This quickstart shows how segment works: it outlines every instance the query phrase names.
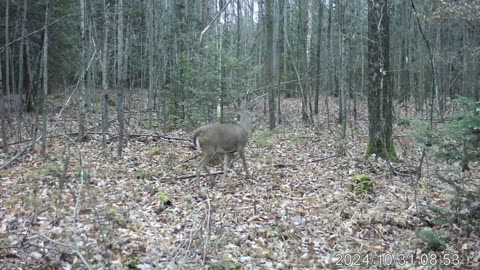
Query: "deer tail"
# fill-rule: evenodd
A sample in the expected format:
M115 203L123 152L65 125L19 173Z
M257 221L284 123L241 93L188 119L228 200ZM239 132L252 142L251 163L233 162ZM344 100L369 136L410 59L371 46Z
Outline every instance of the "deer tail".
M192 139L192 148L196 150L199 150L200 148L200 143L198 139L198 138L200 134L200 130L199 130L195 132Z

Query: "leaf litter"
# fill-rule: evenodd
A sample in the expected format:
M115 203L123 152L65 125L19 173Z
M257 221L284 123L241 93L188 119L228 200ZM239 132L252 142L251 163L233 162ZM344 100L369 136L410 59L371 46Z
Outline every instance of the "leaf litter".
M247 180L240 164L234 164L225 181L217 174L213 188L205 178L179 177L194 174L198 159L193 158L197 153L176 141L161 140L158 136L127 136L123 159L116 156L116 140L111 140L106 150L101 151L101 136L93 134L88 142L79 144L60 136L49 139L48 159L42 159L37 150L29 152L16 163L0 173L0 266L4 268L121 269L131 268L146 269L380 269L388 268L429 269L442 266L419 262L421 254L441 256L457 253L463 264L448 267L454 269L477 269L480 260L478 235L463 233L460 225L434 225L438 229L445 230L450 236L446 249L440 252L426 251L416 234L419 229L428 226L435 216L430 207L448 208L449 198L448 187L424 173L415 191L415 177L393 176L384 160L371 158L366 161L362 159L368 139L365 116L352 135L341 141L335 129L327 130L325 116L320 115L312 127L304 127L291 118L273 132L264 135L266 119L261 119L247 146L247 162L253 177ZM357 264L346 261L347 255L364 257L369 254L416 255L415 265L369 265L361 261ZM358 174L368 174L375 181L375 194L360 196L348 190L351 180ZM414 141L407 141L400 162L416 166L420 158ZM189 133L180 129L161 135L144 129L130 127L129 133L189 139ZM70 155L65 189L59 190L56 168L62 168L65 155ZM294 115L300 101L288 98L284 103L284 115ZM395 126L396 134L403 134L403 127ZM217 165L214 170L221 171L221 165Z

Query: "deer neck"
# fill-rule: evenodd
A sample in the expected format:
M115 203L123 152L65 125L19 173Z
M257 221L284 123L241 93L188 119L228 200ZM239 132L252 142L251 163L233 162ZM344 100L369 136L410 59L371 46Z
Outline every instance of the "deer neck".
M248 133L250 133L252 124L251 122L245 119L241 119L239 123L240 126Z

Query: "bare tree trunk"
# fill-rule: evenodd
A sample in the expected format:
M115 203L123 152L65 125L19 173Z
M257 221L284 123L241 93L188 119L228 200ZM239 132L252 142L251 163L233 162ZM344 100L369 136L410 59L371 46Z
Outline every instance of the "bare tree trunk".
M96 93L97 77L97 61L92 61L88 63L88 68L85 73L86 77L86 89L87 93L86 98L86 108L88 112L92 112L96 111L97 97ZM87 10L89 11L87 14L88 29L87 34L88 32L87 54L87 58L96 54L95 34L96 32L96 20L92 19L95 13L91 4Z
M103 0L104 20L104 38L103 42L102 65L102 148L106 150L106 134L108 131L108 118L109 120L108 113L108 34L110 25L109 20L108 9L109 11L109 6L106 2L106 0Z
M22 141L22 132L23 110L23 104L24 84L24 74L25 60L24 54L25 42L24 38L26 35L26 27L27 5L27 0L24 0L22 21L21 32L22 37L20 41L19 50L19 59L18 70L19 68L18 77L18 84L17 107L18 112L17 117L17 129L18 139Z
M46 151L47 129L47 107L48 85L48 31L49 9L49 0L46 0L46 5L45 18L44 27L43 50L42 62L43 66L43 86L42 109L42 122L43 120L42 129L42 144L41 153L42 157L46 158Z
M118 20L117 29L117 44L118 48L117 63L117 84L118 88L117 103L117 111L119 127L119 133L117 149L117 153L118 157L123 157L124 131L124 85L123 62L124 53L123 42L123 33L124 29L123 14L123 0L118 0L117 7Z
M279 80L279 67L278 46L279 30L280 20L279 22L280 16L279 5L278 0L274 0L273 7L273 17L272 50L272 56L273 78L272 85L274 93L274 99L276 98L277 100L278 119L280 119L280 108L281 104L280 100L281 100ZM274 111L273 116L275 119L275 99L273 100L271 105Z
M344 138L346 134L346 102L345 75L345 65L344 63L346 58L345 55L345 35L346 35L344 18L345 6L340 4L341 0L337 0L336 11L337 11L338 33L338 50L337 73L338 86L339 102L339 106L338 123L342 124L342 128L341 137Z
M81 48L80 53L80 64L79 89L80 90L79 95L79 125L78 139L81 143L86 140L85 128L86 116L86 103L85 99L86 91L85 86L86 58L85 54L86 52L86 38L85 23L86 19L85 8L85 0L80 0L80 10L81 16L80 29L80 33L81 37L80 44Z
M240 59L241 45L241 9L240 0L237 0L236 3L237 12L236 10L237 15L236 17L237 23L236 21L237 27L237 40L236 55L237 59Z
M321 58L322 40L321 36L322 30L323 8L323 4L322 1L319 1L318 6L319 4L318 11L318 15L317 36L317 47L316 60L317 76L318 76L315 81L315 85L314 106L314 114L319 114L319 100L321 85L321 76L322 72L321 65Z
M330 65L333 67L334 65L334 55L332 52L332 20L333 4L334 0L329 0L328 16L327 35L327 51L330 57L329 58ZM328 89L326 93L325 102L327 113L327 126L329 130L330 128L330 114L328 97L329 97L331 89L333 89L335 85L334 82L334 71L329 71L328 76L328 84L327 89Z
M276 124L275 117L275 101L274 86L273 82L274 78L274 69L273 62L274 64L273 56L274 58L273 51L273 14L273 0L265 0L265 14L266 36L266 43L265 66L265 72L268 95L269 121L269 128L274 129Z
M478 78L480 78L480 54L476 54L473 59L474 66L473 71L474 69L473 75L477 80L474 80L472 87L472 95L477 102L480 102L480 80L478 80ZM480 34L477 33L473 38L473 39L476 45L480 44ZM480 27L480 23L477 22L477 27Z
M6 98L4 95L3 86L2 69L1 62L3 61L0 61L0 95L1 93L0 100L1 104L0 111L2 138L2 149L4 153L8 153L9 151L8 139L7 128L7 124L6 103Z
M287 60L288 45L287 41L288 35L288 26L289 18L288 16L289 2L288 0L284 0L282 14L283 12L283 26L282 24L283 31L283 46L282 52L283 50L282 79L285 82L286 82L288 78L288 73L287 71L288 67L287 63L288 59ZM280 94L277 100L277 106L279 123L281 123L281 103ZM287 85L288 84L284 83L282 88L281 90L285 96L288 96L288 93L286 91L287 89Z
M219 0L219 12L223 13L221 14L222 19L218 21L219 33L218 37L219 61L219 84L220 82L219 89L220 89L219 98L217 106L217 117L219 122L224 122L224 106L226 94L225 67L224 55L226 54L225 49L225 44L226 40L225 39L226 25L227 21L226 12L223 12L222 11L225 5L225 0Z
M308 105L309 113L309 121L313 120L313 112L311 104L312 90L312 61L312 48L313 26L313 12L312 8L313 8L312 0L307 0L306 7L307 16L306 17L306 28L307 26L306 33L306 57L305 82L305 86L307 94L307 98L306 103Z
M35 111L34 101L36 97L35 94L33 79L34 75L33 74L34 72L32 66L33 61L32 56L30 52L30 45L28 37L25 41L26 62L27 80L28 84L26 87L25 100L26 112L31 112Z
M10 115L11 111L10 110L11 106L9 106L10 100L10 47L11 46L7 45L5 49L5 75L4 73L6 92L6 99L7 105L5 109L6 118L8 119ZM10 32L9 25L9 4L10 0L7 0L5 6L5 44L10 44L9 43L9 30Z
M152 0L148 0L147 9L147 43L148 49L147 47L148 55L148 95L147 99L148 121L148 128L150 129L152 128L153 110L153 96L154 74L154 67L153 63L154 59L154 49L153 38L154 40L153 31L153 9L154 9Z
M368 37L369 41L368 52L369 82L368 105L369 135L369 141L365 155L366 159L372 154L385 159L395 160L397 157L393 141L393 132L392 128L393 124L392 99L393 86L391 78L389 55L389 29L388 0L373 0L368 2Z
M308 17L306 13L308 14L308 5L305 5L305 1L301 1L299 4L299 11L298 30L301 42L303 44L302 48L302 52L306 52L301 54L301 60L304 64L304 71L298 70L298 68L294 65L297 78L301 92L301 111L302 111L301 115L303 123L309 123L310 121L308 111L308 85L307 76L305 76L305 80L302 81L300 74L301 71L304 75L308 74L308 64L309 59L308 54L309 54L308 35ZM293 51L291 50L292 61L293 63Z
M409 32L410 17L408 13L409 9L408 1L401 5L401 13L404 30L402 33L401 49L400 72L399 71L400 77L399 83L400 87L403 105L407 112L408 106L409 98L411 94L410 91L411 86L410 83L410 70L408 66L411 61L409 57L408 52L410 45L408 41L410 39Z

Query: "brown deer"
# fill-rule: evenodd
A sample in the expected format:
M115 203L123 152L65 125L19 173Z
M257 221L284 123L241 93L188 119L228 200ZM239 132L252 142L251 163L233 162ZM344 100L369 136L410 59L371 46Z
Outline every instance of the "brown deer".
M202 153L202 157L197 167L196 174L196 178L199 179L200 173L200 169L203 168L207 173L207 177L210 177L210 172L207 167L208 162L219 155L223 155L224 159L224 172L223 177L225 180L228 168L229 158L233 153L238 152L243 164L243 165L247 178L251 178L248 171L244 151L252 125L255 120L255 116L250 111L244 110L239 113L240 118L239 123L223 124L217 123L205 125L197 129L193 133L193 144L196 149L201 149Z

